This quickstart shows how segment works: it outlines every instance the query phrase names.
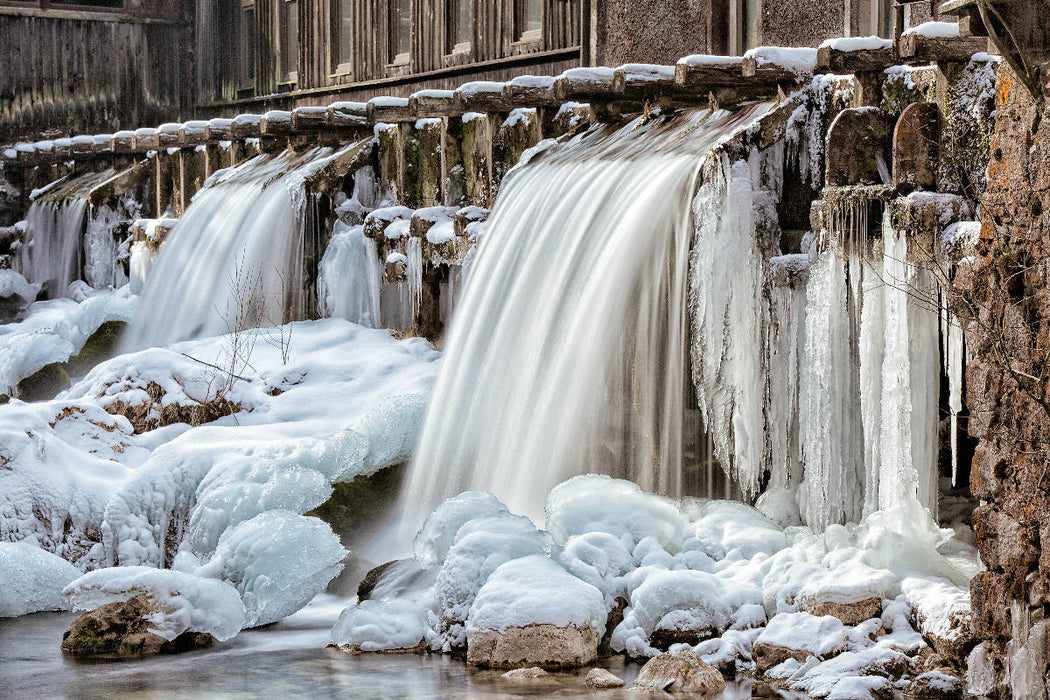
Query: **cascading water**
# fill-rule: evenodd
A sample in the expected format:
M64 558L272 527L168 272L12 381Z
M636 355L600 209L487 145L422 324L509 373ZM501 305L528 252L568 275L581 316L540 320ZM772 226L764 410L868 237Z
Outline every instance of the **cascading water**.
M761 103L732 113L700 111L670 123L637 121L612 134L602 128L544 152L505 179L448 335L445 365L435 390L416 457L403 493L406 527L410 528L439 500L468 489L489 490L519 511L538 517L550 488L578 473L597 472L632 479L647 489L674 495L685 493L682 425L688 382L686 299L689 245L693 233L689 207L702 155L722 138L753 123L770 107Z
M303 257L305 193L304 180L359 145L354 145L338 151L326 147L259 155L234 168L216 173L196 196L164 244L144 288L140 308L123 341L125 349L137 349L258 326L277 324L306 317L306 294L303 283Z
M27 216L26 240L23 246L20 265L22 274L32 283L43 283L46 287L48 296L53 298L67 295L70 283L80 278L83 252L82 241L87 203L84 199L56 200L49 199L39 200L32 204Z

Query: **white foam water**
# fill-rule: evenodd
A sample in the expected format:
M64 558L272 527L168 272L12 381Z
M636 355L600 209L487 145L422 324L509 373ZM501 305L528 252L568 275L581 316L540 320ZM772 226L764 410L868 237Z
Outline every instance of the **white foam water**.
M305 196L304 180L350 149L357 148L356 144L338 152L326 147L259 155L242 164L214 174L195 197L178 223L170 232L144 285L141 305L123 340L125 351L305 318L307 297L303 282L303 256Z
M688 253L693 232L690 205L702 156L720 139L753 123L769 106L755 104L736 113L701 111L671 123L635 121L614 134L601 128L541 153L505 179L447 337L445 362L403 494L404 524L409 531L440 500L468 489L490 490L514 509L539 519L548 491L564 479L588 471L632 479L648 490L679 496L683 491L683 417L688 387L687 301Z

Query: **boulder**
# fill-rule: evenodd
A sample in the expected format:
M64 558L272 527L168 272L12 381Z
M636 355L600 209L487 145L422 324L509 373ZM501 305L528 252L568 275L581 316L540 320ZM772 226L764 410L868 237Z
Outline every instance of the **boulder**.
M175 653L208 647L214 642L210 634L187 631L170 641L150 630L153 625L147 617L160 613L151 599L144 595L137 595L125 601L106 604L77 618L63 635L61 646L63 652L76 656L135 657Z
M809 651L792 649L782 646L759 642L752 647L752 656L759 671L765 671L777 666L790 658L803 664L813 654Z
M814 616L819 617L830 615L840 620L844 625L855 626L867 620L880 617L883 611L882 601L881 597L870 597L856 602L844 603L829 601L820 602L803 606L804 611Z
M552 668L572 668L586 665L596 660L599 636L591 627L561 626L543 623L508 628L503 630L468 631L467 663L478 666L500 668L530 666L542 666Z
M633 690L652 691L659 690L682 693L705 694L721 693L726 687L725 680L717 670L703 661L697 653L688 650L661 654L649 660L642 668L632 688Z
M922 674L911 681L904 691L905 696L928 698L937 698L943 700L952 700L962 697L965 687L963 681L947 669L936 669Z
M533 681L550 675L545 670L539 667L529 667L525 668L514 669L501 675L503 678L514 681Z
M605 689L621 687L625 685L625 681L609 671L603 668L592 668L588 673L586 677L586 681L589 686L598 689Z

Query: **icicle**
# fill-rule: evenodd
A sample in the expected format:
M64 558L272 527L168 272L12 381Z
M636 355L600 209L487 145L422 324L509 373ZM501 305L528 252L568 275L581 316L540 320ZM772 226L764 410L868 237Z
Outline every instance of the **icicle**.
M318 285L319 309L323 317L339 317L370 327L380 327L380 286L382 274L375 241L364 236L362 225L349 227L337 220L332 238L319 266Z
M948 316L946 340L946 352L947 358L945 363L949 384L950 435L952 462L952 485L957 487L958 467L958 417L963 408L962 392L963 388L965 367L965 346L964 333L959 320L949 312Z
M422 297L422 284L423 266L421 238L412 236L408 238L407 247L407 286L412 308L412 315L414 318L420 308Z

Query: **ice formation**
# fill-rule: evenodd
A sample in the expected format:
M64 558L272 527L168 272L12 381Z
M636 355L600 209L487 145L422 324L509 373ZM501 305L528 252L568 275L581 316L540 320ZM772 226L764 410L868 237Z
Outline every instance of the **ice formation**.
M63 587L80 576L81 572L64 559L29 543L0 541L0 618L19 616L40 611L67 609L67 604L62 594Z
M319 266L318 289L319 310L323 316L343 318L370 327L380 327L380 283L382 275L375 242L363 235L362 226L347 226L338 220L333 229L333 235Z
M235 586L244 604L245 612L244 627L255 627L278 621L302 608L319 593L323 592L328 583L341 571L346 552L328 525L317 519L286 511L269 510L226 530L221 534L212 559L192 571L198 575L228 581Z

